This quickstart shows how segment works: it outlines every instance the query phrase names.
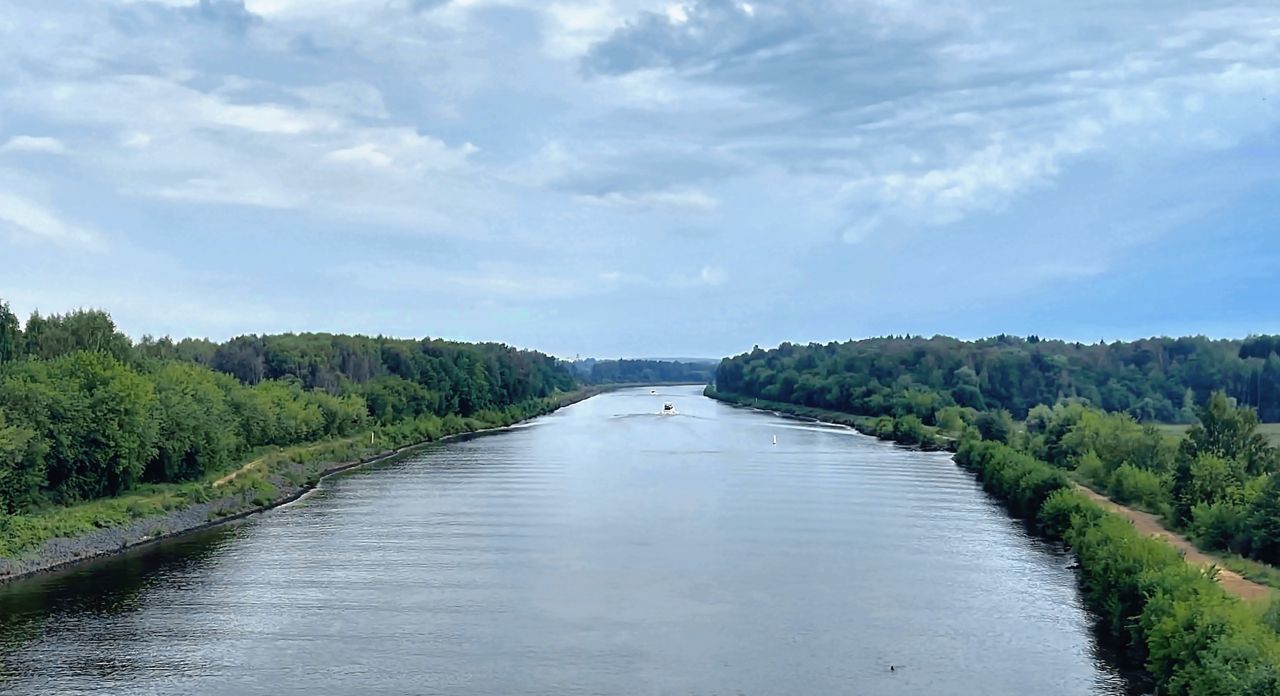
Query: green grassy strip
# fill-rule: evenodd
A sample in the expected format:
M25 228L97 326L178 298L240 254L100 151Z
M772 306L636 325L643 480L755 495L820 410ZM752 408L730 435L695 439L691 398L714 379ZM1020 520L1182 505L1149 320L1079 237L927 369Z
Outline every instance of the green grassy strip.
M1275 589L1280 590L1280 568L1235 554L1211 551L1200 548L1217 561L1220 566L1236 573L1249 580ZM1192 542L1201 547L1193 538Z
M1265 437L1271 446L1276 447L1280 447L1280 423L1259 423L1255 431ZM1174 439L1181 440L1191 426L1186 424L1156 424L1155 427L1159 429L1164 434Z

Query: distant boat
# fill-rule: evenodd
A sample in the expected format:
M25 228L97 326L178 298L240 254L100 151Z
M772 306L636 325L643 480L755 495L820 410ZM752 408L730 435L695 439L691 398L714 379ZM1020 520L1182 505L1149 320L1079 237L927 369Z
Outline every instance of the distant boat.
M667 415L673 415L677 413L674 406L671 402L666 402L663 406L662 414Z
M773 445L777 445L777 436L775 435L773 435L772 439L772 443Z
M656 395L657 393L656 389L650 389L650 394L652 395Z

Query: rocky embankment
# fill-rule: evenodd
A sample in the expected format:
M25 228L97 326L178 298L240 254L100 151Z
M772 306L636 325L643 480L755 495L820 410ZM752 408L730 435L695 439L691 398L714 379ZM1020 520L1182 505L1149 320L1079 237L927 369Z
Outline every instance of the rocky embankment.
M143 518L123 526L102 528L90 533L69 538L53 538L38 548L13 558L0 558L0 582L7 581L109 555L140 546L234 521L296 500L314 488L316 484L294 485L274 476L272 480L281 491L276 498L264 504L255 500L251 491L206 502L192 504L160 515ZM390 458L428 443L421 443L356 461L331 465L322 471L317 481L336 473Z

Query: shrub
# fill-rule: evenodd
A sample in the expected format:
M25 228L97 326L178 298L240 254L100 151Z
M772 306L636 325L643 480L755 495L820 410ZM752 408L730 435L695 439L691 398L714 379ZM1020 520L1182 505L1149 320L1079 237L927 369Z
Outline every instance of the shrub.
M1123 503L1135 503L1149 511L1162 514L1168 509L1169 490L1166 480L1155 472L1138 468L1126 463L1122 465L1112 473L1107 489L1113 499Z
M904 415L893 420L892 435L895 441L905 444L920 444L929 439L922 421L916 415Z
M1212 503L1200 503L1193 506L1189 532L1198 542L1210 548L1223 549L1239 552L1247 545L1248 533L1249 511L1245 506L1225 501L1219 501Z

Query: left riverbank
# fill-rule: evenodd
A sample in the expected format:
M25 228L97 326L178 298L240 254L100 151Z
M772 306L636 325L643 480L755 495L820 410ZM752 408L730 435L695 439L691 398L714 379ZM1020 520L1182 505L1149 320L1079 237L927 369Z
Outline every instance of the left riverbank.
M20 550L0 557L0 583L63 568L239 520L296 501L314 489L323 478L363 466L385 461L431 444L459 438L496 433L610 390L604 387L588 387L520 406L521 417L495 423L475 418L454 418L447 420L448 432L421 434L410 429L397 434L375 433L268 452L231 472L194 483L154 487L124 496L49 511L38 517L9 517L0 532L26 541L37 537L38 542L17 545Z

